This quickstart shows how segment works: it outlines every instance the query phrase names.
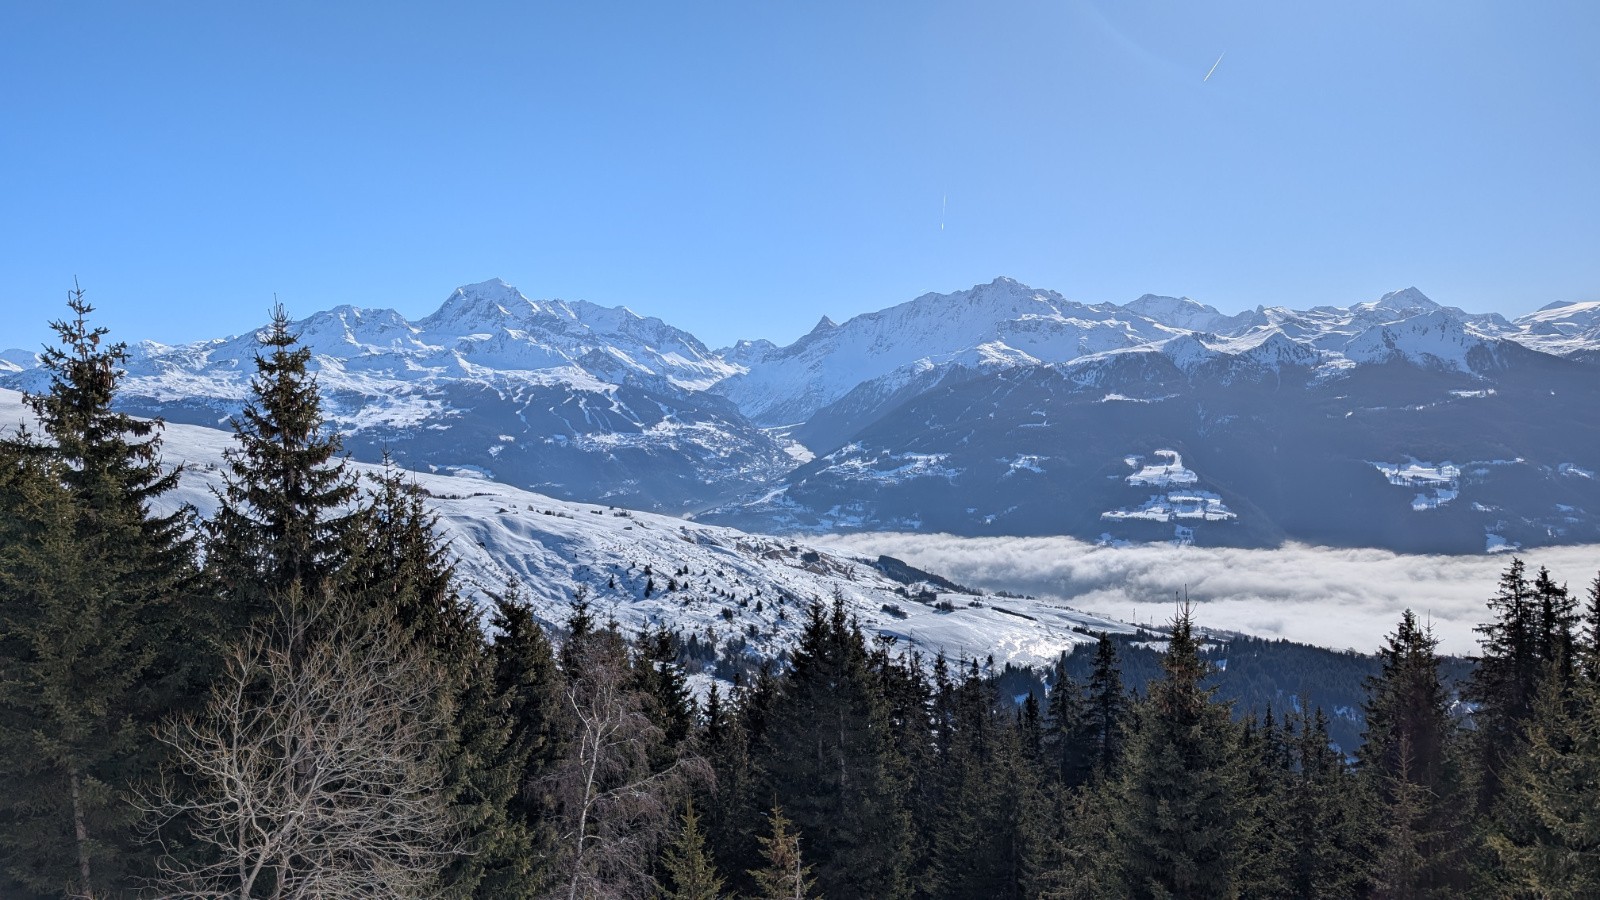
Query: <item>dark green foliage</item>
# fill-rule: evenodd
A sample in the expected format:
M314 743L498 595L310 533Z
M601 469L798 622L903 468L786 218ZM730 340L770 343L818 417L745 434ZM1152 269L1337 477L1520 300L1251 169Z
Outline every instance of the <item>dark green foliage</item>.
M1068 668L1068 657L1064 652L1058 659L1053 670L1041 740L1043 756L1049 762L1053 779L1065 788L1074 788L1087 782L1101 760L1101 752L1090 732L1090 712L1080 684L1073 679ZM1101 709L1101 722L1114 717L1105 715Z
M665 747L676 749L689 737L695 718L695 706L687 685L687 679L678 660L678 641L675 635L663 626L644 630L637 639L634 660L633 688L652 699L648 707L652 720L665 736Z
M228 469L219 511L209 524L209 565L237 623L247 624L270 614L269 593L298 583L313 591L334 577L352 557L357 514L346 508L355 501L359 487L338 458L340 438L325 431L321 399L313 377L306 371L311 351L299 346L283 306L276 306L270 327L260 339L265 353L256 355L250 399L233 425L238 446L227 453Z
M1288 732L1280 729L1270 707L1259 721L1253 716L1240 725L1238 764L1241 771L1241 839L1237 887L1241 896L1262 897L1288 897L1292 851L1287 827L1288 795L1292 769Z
M1169 648L1164 660L1165 678L1151 684L1148 697L1140 703L1116 780L1109 794L1111 825L1120 868L1119 883L1129 897L1226 897L1238 889L1243 844L1242 819L1250 810L1237 754L1238 732L1227 707L1212 700L1212 689L1204 684L1210 670L1198 652L1187 607L1174 620Z
M21 896L90 893L105 897L120 895L133 877L149 872L149 856L137 846L136 816L125 795L162 757L149 730L163 717L192 707L215 659L207 607L196 594L190 512L155 515L150 506L176 485L177 473L161 466L158 424L137 420L112 410L126 347L104 342L105 330L88 327L90 307L76 290L68 296L73 318L53 324L62 346L47 348L41 360L51 379L47 393L27 398L47 441L19 433L0 440L0 894Z
M894 777L897 770L887 708L867 667L867 652L860 631L849 621L842 599L835 599L831 612L820 604L812 605L806 629L766 726L759 764L765 780L802 835L822 896L895 898L910 895L907 873L911 851L910 819L904 803L905 785Z
M1363 776L1378 805L1376 848L1373 856L1377 896L1411 897L1450 896L1463 890L1462 805L1467 801L1458 756L1456 728L1449 714L1450 700L1440 679L1436 640L1408 609L1380 652L1381 673L1370 682L1366 713L1367 729L1360 757Z
M992 685L981 679L974 661L961 684L954 689L950 732L937 766L944 779L940 805L934 810L930 875L931 891L935 896L971 898L1017 897L1022 886L1024 849L1017 829L1035 793L1032 769L1024 763L1016 731L998 711Z
M1579 898L1600 896L1600 810L1595 787L1600 784L1600 682L1583 675L1570 690L1563 690L1559 676L1546 678L1526 730L1526 747L1504 772L1504 792L1499 809L1489 825L1486 843L1493 856L1489 879L1492 889L1504 896Z
M511 858L487 870L479 892L484 897L538 896L553 876L551 865L556 839L552 818L556 803L548 780L563 755L568 724L562 717L560 679L550 642L528 606L514 591L496 599L490 624L496 635L491 651L495 695L504 700L504 717L510 729L496 765L514 772L514 785L505 804Z
M1090 750L1092 764L1099 777L1107 777L1116 771L1122 753L1126 715L1127 697L1123 684L1117 650L1106 634L1099 636L1087 689L1088 695L1082 728L1083 738Z
M1296 727L1287 737L1291 767L1286 781L1281 818L1288 854L1287 897L1338 899L1360 895L1366 880L1361 862L1369 853L1371 813L1359 784L1342 756L1331 747L1326 718L1320 709L1312 716L1299 716L1289 720Z
M1502 771L1522 750L1525 726L1531 715L1540 683L1550 665L1559 666L1562 681L1570 681L1574 642L1572 631L1576 622L1575 603L1563 586L1556 586L1545 569L1541 569L1532 585L1526 579L1523 561L1515 559L1501 576L1498 593L1488 603L1493 619L1477 629L1482 636L1483 654L1462 695L1475 705L1473 740L1477 775L1479 812L1489 812L1499 796Z

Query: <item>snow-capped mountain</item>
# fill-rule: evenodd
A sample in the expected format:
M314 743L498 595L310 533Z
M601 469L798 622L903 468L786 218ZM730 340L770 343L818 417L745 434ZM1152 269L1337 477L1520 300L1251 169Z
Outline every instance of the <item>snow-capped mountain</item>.
M737 371L689 334L655 319L584 302L532 301L501 280L493 280L456 289L435 313L412 323L393 310L341 306L297 320L292 327L313 355L312 363L330 419L356 457L374 461L387 451L405 466L442 471L466 471L554 494L678 512L760 487L790 464L782 446L720 398L701 390ZM177 346L146 342L132 346L121 402L129 411L211 426L226 422L246 398L259 338L254 334ZM12 373L11 386L38 389L38 370Z
M1600 539L1600 493L1586 475L1600 465L1600 421L1573 412L1600 408L1600 372L1584 361L1600 344L1583 337L1600 314L1582 304L1554 307L1516 323L1440 305L1413 287L1346 307L1263 307L1231 317L1189 299L1146 296L1124 306L1077 304L1002 279L965 293L926 296L749 359L750 372L718 386L754 417L771 414L762 397L804 394L860 374L863 378L790 432L818 454L760 497L710 510L702 519L778 531L908 529L973 534L1068 534L1105 541L1167 539L1266 546L1286 540L1451 552ZM1044 324L1047 331L1119 335L1109 346L1026 353L1010 343L1021 320ZM1161 492L1130 478L1127 467L1164 451L1191 461L1196 480ZM915 328L885 328L882 318L959 314L981 325L928 342ZM1431 492L1383 478L1384 465L1460 470L1447 486ZM876 349L880 359L916 358L882 375L856 363ZM1564 359L1535 348L1529 332L1560 334Z
M1110 541L1163 539L1257 545L1296 540L1456 552L1600 539L1599 425L1584 412L1600 401L1600 303L1558 303L1516 321L1439 304L1413 287L1347 306L1267 306L1230 315L1188 298L1146 295L1125 304L1085 304L999 277L968 290L924 296L839 323L824 316L812 331L787 347L753 339L713 353L693 336L656 319L582 302L532 300L499 280L458 288L435 313L412 322L392 310L341 306L294 324L309 349L332 421L358 459L377 460L385 451L410 468L475 475L571 500L648 508L768 532L922 527L966 534L1067 534ZM247 395L257 337L253 334L180 346L136 344L122 402L130 411L212 426L226 421ZM1197 474L1195 482L1152 492L1125 469L1169 451ZM1382 472L1411 465L1459 472L1447 485L1409 494ZM0 385L39 388L33 353L0 354Z
M749 371L723 380L713 390L733 400L753 421L774 426L801 423L865 383L888 378L885 388L932 368L947 366L998 368L1071 360L1088 353L1133 346L1174 334L1150 319L1127 315L1111 304L1092 307L1070 301L1052 291L1039 291L1003 276L987 284L951 294L929 294L878 312L859 315L839 326L826 317L809 333L786 348L742 346L761 351L736 354Z

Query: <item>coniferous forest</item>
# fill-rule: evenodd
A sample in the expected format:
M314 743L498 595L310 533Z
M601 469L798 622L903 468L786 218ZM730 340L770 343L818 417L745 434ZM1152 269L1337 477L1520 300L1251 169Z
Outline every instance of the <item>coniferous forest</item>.
M624 633L574 596L567 620L548 630L509 583L486 612L459 594L424 498L396 468L366 480L349 472L283 310L263 337L215 516L155 512L180 475L161 463L160 425L114 411L125 348L93 325L80 293L44 361L52 382L29 400L37 424L0 442L0 897L1092 898L1600 897L1600 580L1578 592L1514 560L1488 594L1479 659L1459 681L1428 630L1408 612L1394 625L1362 687L1359 742L1332 740L1327 711L1222 694L1189 608L1180 608L1148 672L1134 672L1109 637L1017 690L977 660L923 659L861 632L841 600L817 599L789 658L696 697L673 632Z

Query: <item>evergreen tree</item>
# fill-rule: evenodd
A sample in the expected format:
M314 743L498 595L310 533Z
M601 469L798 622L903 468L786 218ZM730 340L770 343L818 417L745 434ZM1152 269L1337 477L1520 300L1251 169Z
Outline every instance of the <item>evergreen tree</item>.
M0 872L16 881L3 892L16 895L77 893L108 897L127 889L131 878L148 873L145 854L136 847L135 812L125 797L133 785L154 775L163 754L149 730L164 717L196 706L215 658L205 606L196 592L190 511L157 516L150 508L176 485L178 472L163 470L158 425L112 411L126 353L124 345L104 342L105 329L88 326L89 306L78 289L68 296L72 319L52 323L62 345L46 348L41 361L51 380L47 392L26 397L49 442L20 433L0 441L0 780Z
M358 486L339 458L340 439L326 432L320 395L314 378L307 372L310 350L299 346L283 306L273 308L271 323L260 339L265 355L257 353L249 401L233 424L237 446L227 452L226 484L219 496L220 508L210 523L209 563L238 623L251 623L271 614L270 594L297 584L314 593L343 569L354 553L352 534L357 514L347 509L356 499Z
M1098 640L1093 668L1088 685L1088 703L1085 711L1084 730L1085 741L1093 753L1093 764L1097 777L1105 778L1115 773L1122 753L1128 700L1123 684L1115 646L1107 635L1102 633Z
M835 598L831 614L820 603L812 604L808 621L766 728L761 768L766 780L805 838L821 895L896 898L908 896L907 870L911 848L910 821L904 804L905 786L893 778L896 767L887 711L867 667L867 653L861 633L848 619L842 598Z
M800 847L800 836L790 829L791 824L784 816L780 807L774 804L767 817L769 836L759 837L765 866L748 872L757 887L756 900L809 900L814 883L810 875L811 867L803 862Z
M940 806L933 813L931 892L934 896L956 898L1006 897L1014 895L1013 884L1008 881L1007 846L1010 842L1000 819L999 786L993 782L1000 734L993 708L992 689L980 678L977 663L973 660L962 683L955 688L951 733L938 767L945 779Z
M1460 807L1463 802L1461 771L1455 752L1455 729L1448 713L1449 699L1440 680L1436 640L1406 609L1397 628L1380 651L1381 674L1369 680L1365 712L1367 727L1359 760L1364 777L1380 809L1374 867L1379 879L1374 893L1381 897L1447 897L1463 891Z
M915 654L894 654L894 640L881 638L869 658L869 665L877 681L877 691L885 703L893 748L891 780L904 786L904 803L911 819L912 847L908 871L915 873L926 871L932 850L933 801L939 789L938 755L932 739L933 693L923 671L921 659Z
M695 706L688 687L687 678L678 662L678 641L663 625L643 630L636 640L633 672L634 688L652 699L648 707L653 721L662 730L669 748L677 748L688 738L695 721Z
M555 802L547 782L563 755L565 722L561 706L561 680L549 640L527 604L514 589L497 598L490 624L496 636L491 649L495 694L504 700L509 732L500 756L501 763L516 772L515 787L506 805L509 824L514 831L514 846L520 846L521 854L498 870L485 873L483 896L538 896L549 884L554 874L550 866L556 840L552 822Z
M1596 803L1595 787L1600 784L1600 682L1585 675L1569 690L1563 690L1558 672L1545 680L1527 729L1527 748L1506 769L1502 804L1490 823L1486 843L1494 857L1489 888L1502 896L1577 898L1600 896L1600 809Z
M1076 787L1088 781L1101 757L1102 749L1089 734L1090 719L1082 688L1068 673L1066 653L1062 653L1054 665L1047 701L1047 713L1044 726L1043 743L1054 780L1068 788ZM1108 718L1121 715L1112 710ZM1120 694L1120 678L1116 678L1118 689ZM1113 668L1107 677L1115 677Z
M1236 751L1237 735L1228 707L1212 700L1213 689L1203 684L1212 670L1199 654L1188 607L1182 608L1173 622L1169 648L1162 661L1163 677L1152 684L1136 718L1110 799L1112 831L1120 862L1120 882L1128 897L1226 897L1238 891L1244 786Z
M1292 742L1293 771L1289 777L1282 820L1290 857L1287 896L1311 900L1330 900L1361 895L1366 882L1361 861L1369 857L1368 816L1355 781L1342 756L1330 746L1326 717L1319 708L1312 717L1302 716Z
M1557 587L1543 568L1532 584L1528 583L1522 561L1515 558L1501 578L1498 591L1488 604L1494 619L1476 629L1482 636L1482 656L1462 696L1474 704L1472 737L1477 768L1478 812L1488 814L1500 794L1501 775L1508 762L1522 751L1524 726L1532 714L1534 699L1547 668L1559 658L1564 669L1570 670L1575 619L1572 601L1564 587Z
M1259 724L1252 718L1240 726L1239 764L1243 774L1242 783L1241 859L1238 885L1241 896L1258 897L1289 897L1292 852L1287 825L1289 780L1292 775L1287 726L1281 731L1269 706Z
M1587 600L1581 618L1581 625L1576 638L1577 647L1574 652L1574 661L1579 672L1589 680L1600 682L1600 576L1597 576L1591 584L1587 592Z
M396 629L407 646L432 664L435 676L429 688L440 713L444 794L468 852L453 862L441 876L441 887L448 896L472 896L489 873L519 869L528 855L524 834L510 819L509 807L524 775L522 762L504 756L514 725L505 712L510 699L496 686L496 664L479 623L475 606L457 593L447 548L436 534L436 518L428 511L421 489L391 463L369 478L370 493L348 524L351 554L339 577L358 612ZM505 885L496 881L491 892L504 896Z
M705 846L705 841L692 801L686 804L677 835L663 852L662 867L667 875L670 888L663 895L666 900L719 900L724 882L717 874L715 866Z

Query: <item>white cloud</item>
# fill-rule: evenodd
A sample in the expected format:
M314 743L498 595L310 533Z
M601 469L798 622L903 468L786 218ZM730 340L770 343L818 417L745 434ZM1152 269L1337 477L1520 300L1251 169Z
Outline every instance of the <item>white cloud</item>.
M836 536L824 543L860 555L887 554L971 586L1058 599L1073 607L1125 620L1164 622L1171 617L1176 595L1187 589L1200 625L1367 653L1376 649L1407 606L1432 624L1445 652L1466 654L1477 650L1474 628L1486 618L1486 605L1510 556L1420 556L1369 549L1340 549L1292 545L1270 551L1152 545L1120 548L1099 547L1066 537L966 538L940 534L877 533ZM1600 569L1600 546L1543 548L1521 554L1532 572L1542 565L1581 596Z

